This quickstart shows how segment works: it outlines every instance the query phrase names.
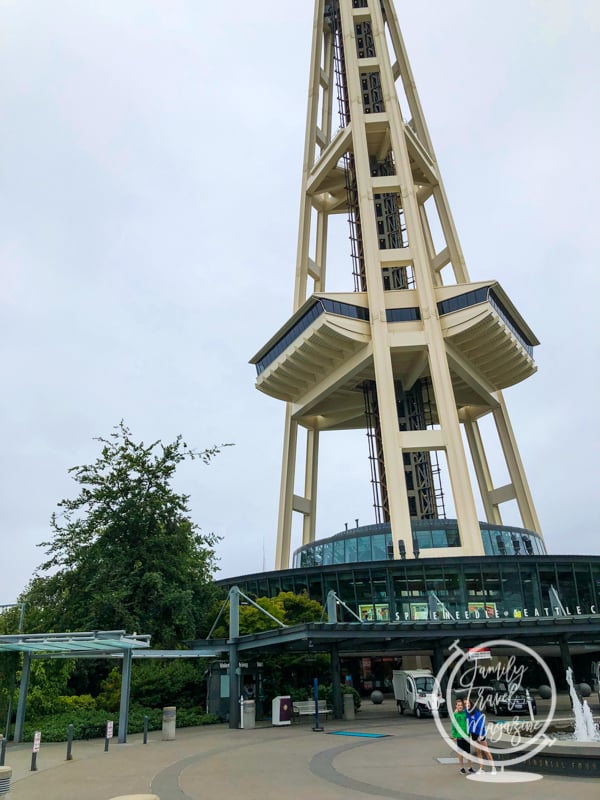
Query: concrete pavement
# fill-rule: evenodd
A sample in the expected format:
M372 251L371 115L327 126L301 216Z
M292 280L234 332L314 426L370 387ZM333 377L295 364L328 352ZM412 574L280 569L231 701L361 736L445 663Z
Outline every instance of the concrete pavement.
M13 769L10 800L108 800L118 795L154 793L162 800L203 800L210 797L231 800L290 800L313 797L322 800L346 800L350 797L390 798L394 800L500 800L508 797L518 800L562 800L570 794L581 800L597 800L600 786L597 778L577 779L545 776L535 783L476 783L459 774L454 754L439 735L433 722L397 715L393 699L387 699L380 707L366 701L354 721L322 721L325 732L314 732L308 719L288 727L275 727L265 724L251 730L230 730L224 725L177 730L175 741L162 741L160 732L151 733L145 746L140 735L130 736L127 744L119 745L113 739L107 753L102 740L73 743L73 761L65 761L66 744L43 743L37 759L38 771L30 772L31 744L8 746L5 764ZM356 735L339 735L336 730Z

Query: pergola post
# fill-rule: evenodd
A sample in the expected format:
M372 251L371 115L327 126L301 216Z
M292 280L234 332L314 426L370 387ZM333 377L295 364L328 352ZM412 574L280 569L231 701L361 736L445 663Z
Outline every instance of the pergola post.
M27 698L30 679L31 663L31 652L24 652L23 663L20 682L18 704L16 716L14 736L13 739L15 743L21 743L23 740L23 735Z
M118 738L118 744L126 743L127 739L129 709L131 678L132 651L128 649L124 649L123 654L121 686Z
M238 645L239 633L239 590L237 586L233 586L230 591L229 596L230 603L229 636L228 644L229 654L229 729L238 729L240 722L240 708L238 687L239 667Z
M332 691L333 718L338 719L343 719L343 703L341 679L341 672L339 652L337 645L333 644L330 651L331 665Z

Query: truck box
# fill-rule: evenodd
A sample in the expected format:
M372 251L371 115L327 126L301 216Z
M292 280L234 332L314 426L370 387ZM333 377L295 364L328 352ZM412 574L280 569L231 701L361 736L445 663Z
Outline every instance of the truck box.
M432 672L425 669L415 670L393 670L392 680L394 692L399 714L403 714L405 710L419 718L433 715L433 709L437 707L441 716L448 716L446 702Z

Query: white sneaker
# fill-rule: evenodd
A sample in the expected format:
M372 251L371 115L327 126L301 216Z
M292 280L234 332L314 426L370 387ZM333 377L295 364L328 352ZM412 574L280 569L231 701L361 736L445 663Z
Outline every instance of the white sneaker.
M481 766L477 771L478 774L483 774L485 772L483 768Z
M493 768L490 773L492 775L497 775L497 770L494 768Z

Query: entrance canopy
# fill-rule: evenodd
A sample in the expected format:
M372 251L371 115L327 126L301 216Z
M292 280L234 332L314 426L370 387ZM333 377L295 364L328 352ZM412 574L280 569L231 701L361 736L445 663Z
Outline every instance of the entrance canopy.
M373 622L340 623L320 622L308 623L239 636L235 640L196 640L192 646L197 649L212 646L216 650L228 650L234 641L238 651L243 652L272 648L282 652L330 652L333 646L339 654L402 652L415 649L424 650L447 647L457 639L470 647L488 639L508 639L517 640L535 649L542 647L560 647L561 642L567 642L571 648L581 647L599 649L600 615L581 615L576 617L559 617L523 620L507 619L455 620L428 620L391 623Z

